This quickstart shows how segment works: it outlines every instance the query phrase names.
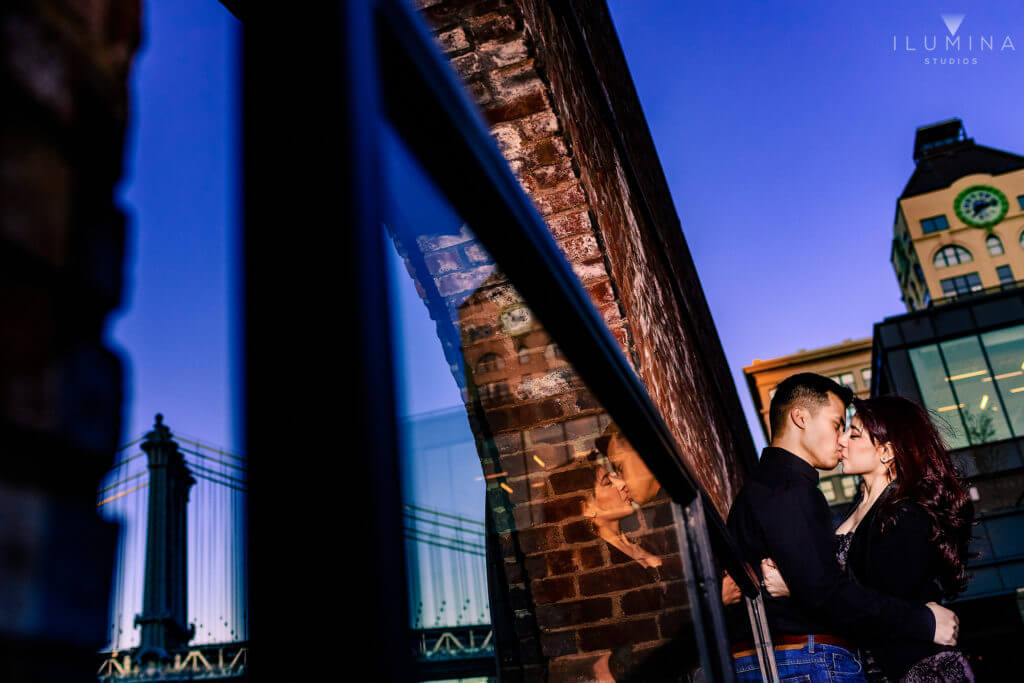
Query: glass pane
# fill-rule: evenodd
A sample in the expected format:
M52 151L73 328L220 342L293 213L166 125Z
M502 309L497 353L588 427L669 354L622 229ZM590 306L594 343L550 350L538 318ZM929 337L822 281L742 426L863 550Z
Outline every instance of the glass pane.
M402 470L409 569L410 627L421 667L445 659L493 661L497 649L505 679L598 680L610 669L629 672L642 655L668 643L689 620L678 540L670 499L520 296L467 225L427 177L392 130L385 129L387 186L396 192L387 202L385 245L390 257L401 423ZM683 656L665 657L676 676L697 665Z
M948 448L959 448L967 446L966 432L955 400L936 345L930 345L909 350L909 355L925 406L934 413L933 418L943 433Z
M1006 410L1006 416L1015 435L1024 435L1024 324L1010 328L991 332L980 335L994 374L993 379L997 386Z
M993 390L989 371L976 335L941 343L941 347L949 373L948 381L951 385L959 403L969 442L974 445L1010 438L1010 433L999 397Z

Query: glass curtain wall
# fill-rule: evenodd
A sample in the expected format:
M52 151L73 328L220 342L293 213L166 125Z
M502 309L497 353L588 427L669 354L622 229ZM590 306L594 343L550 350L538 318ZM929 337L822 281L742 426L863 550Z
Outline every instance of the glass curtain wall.
M951 448L982 445L1014 438L1024 433L1024 325L917 347L910 350L910 358L925 405L934 412L940 425L946 429L947 445Z

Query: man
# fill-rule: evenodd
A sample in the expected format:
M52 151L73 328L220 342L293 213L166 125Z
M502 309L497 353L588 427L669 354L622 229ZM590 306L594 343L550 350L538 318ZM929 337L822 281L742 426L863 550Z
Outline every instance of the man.
M791 376L778 385L770 406L769 415L772 440L734 501L727 522L748 564L758 568L766 557L774 560L788 583L792 597L766 600L766 611L780 677L806 674L811 681L832 680L831 674L839 674L844 681L864 681L855 647L846 639L881 633L951 645L956 643L957 616L934 602L919 606L889 597L858 585L841 571L834 554L833 531L828 503L818 488L818 470L829 470L837 466L847 407L853 392L830 379L810 372ZM730 629L733 642L734 664L739 681L760 680L758 661L752 645L745 609L740 605L730 608Z

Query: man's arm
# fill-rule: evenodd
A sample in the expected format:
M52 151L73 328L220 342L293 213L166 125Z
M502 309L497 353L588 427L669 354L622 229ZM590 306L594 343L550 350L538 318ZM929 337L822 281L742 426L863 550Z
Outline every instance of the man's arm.
M775 510L761 518L771 558L776 562L790 589L793 598L816 612L843 633L861 636L897 636L932 642L935 635L935 618L930 608L886 596L857 584L841 571L834 555L833 535L827 503L818 489L800 487L782 491L773 501Z

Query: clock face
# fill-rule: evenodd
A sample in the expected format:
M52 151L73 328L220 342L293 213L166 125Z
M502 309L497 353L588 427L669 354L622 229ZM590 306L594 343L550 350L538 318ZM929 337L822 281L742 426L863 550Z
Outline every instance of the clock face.
M954 209L957 215L965 224L977 227L991 227L1004 218L1008 210L1008 202L1004 194L999 190L993 187L980 185L967 188L958 195L954 202Z
M529 332L532 328L532 316L530 311L525 306L517 305L501 313L499 317L503 330L507 333L513 335L517 335Z

